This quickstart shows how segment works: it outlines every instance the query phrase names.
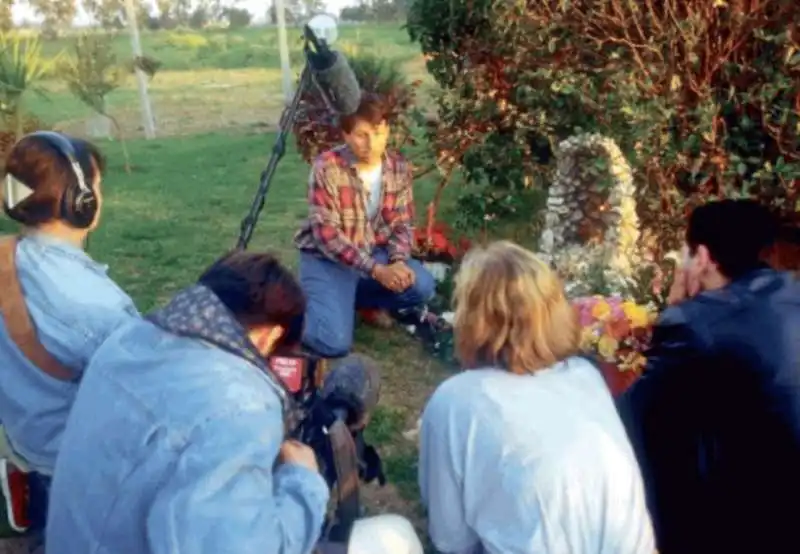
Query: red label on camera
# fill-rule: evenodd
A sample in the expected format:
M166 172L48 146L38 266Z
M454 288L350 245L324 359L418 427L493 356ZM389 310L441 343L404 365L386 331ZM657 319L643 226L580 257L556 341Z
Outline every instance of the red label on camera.
M293 394L301 391L303 382L304 372L304 360L298 358L280 357L272 357L270 360L270 366L272 370L283 382L289 391Z

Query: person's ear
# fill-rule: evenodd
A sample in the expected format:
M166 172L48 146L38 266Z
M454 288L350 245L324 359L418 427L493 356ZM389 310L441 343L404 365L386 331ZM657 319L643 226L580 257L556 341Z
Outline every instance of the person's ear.
M706 275L711 271L716 269L716 265L711 256L707 247L703 245L698 245L694 258L695 271L699 275Z
M250 330L249 335L251 341L262 356L267 357L274 351L276 345L285 333L285 329L280 326L261 326Z

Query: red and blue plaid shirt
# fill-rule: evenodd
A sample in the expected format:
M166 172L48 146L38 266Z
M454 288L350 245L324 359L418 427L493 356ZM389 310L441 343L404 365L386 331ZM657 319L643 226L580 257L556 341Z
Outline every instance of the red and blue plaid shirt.
M412 244L414 211L412 169L400 154L386 153L382 167L382 187L378 213L371 221L367 215L367 190L355 170L356 159L348 147L341 146L320 155L313 164L309 186L309 217L295 236L295 245L299 250L319 255L369 274L375 265L371 253L374 246L386 246L391 261L405 261L410 257Z

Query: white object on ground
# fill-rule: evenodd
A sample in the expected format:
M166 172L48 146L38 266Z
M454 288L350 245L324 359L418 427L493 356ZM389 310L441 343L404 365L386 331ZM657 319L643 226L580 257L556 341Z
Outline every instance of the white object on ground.
M437 282L441 282L445 280L448 274L451 269L450 265L440 262L423 262L423 266L434 278Z
M402 435L405 439L410 441L414 441L418 440L421 430L422 421L420 417L416 422L415 427L403 432Z
M410 521L399 515L386 514L357 520L354 524L348 544L347 554L424 554L422 545Z

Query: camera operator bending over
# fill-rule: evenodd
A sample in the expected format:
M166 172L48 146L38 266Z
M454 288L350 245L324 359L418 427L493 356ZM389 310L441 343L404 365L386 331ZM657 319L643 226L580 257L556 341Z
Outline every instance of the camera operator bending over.
M423 554L411 523L398 516L379 516L356 521L347 546L319 541L330 493L311 448L286 438L284 390L265 366L265 357L278 350L291 350L300 342L306 305L299 285L290 272L269 254L238 252L223 257L202 274L199 283L179 293L165 309L121 327L96 354L79 391L66 430L55 473L47 531L47 554L172 554L176 553L207 554L306 554L313 550L326 554Z
M375 322L385 325L390 323L385 310L397 310L423 304L433 296L435 287L434 279L420 263L410 258L412 245L414 211L412 170L401 155L386 150L390 130L387 103L376 95L364 94L356 113L341 118L341 128L346 144L320 155L312 167L309 189L309 218L295 237L295 243L300 252L300 280L308 301L304 345L318 354L329 357L345 356L351 349L355 310L381 310Z
M51 132L41 132L26 136L14 145L5 162L3 185L3 207L6 215L22 225L20 235L1 238L0 266L2 270L1 288L0 348L3 376L0 380L0 421L3 426L2 455L12 459L15 464L33 472L30 477L33 530L43 529L47 491L69 412L82 374L94 353L116 327L138 315L132 300L107 276L107 267L92 260L83 249L87 237L99 224L102 205L101 183L104 161L99 151L87 142Z
M285 439L284 390L265 367L264 357L283 345L299 344L305 306L301 289L291 273L268 254L237 252L222 258L203 273L198 284L181 291L165 308L119 329L96 354L79 391L65 435L54 478L47 533L48 554L88 552L122 554L209 553L309 553L319 538L329 494L310 447Z

